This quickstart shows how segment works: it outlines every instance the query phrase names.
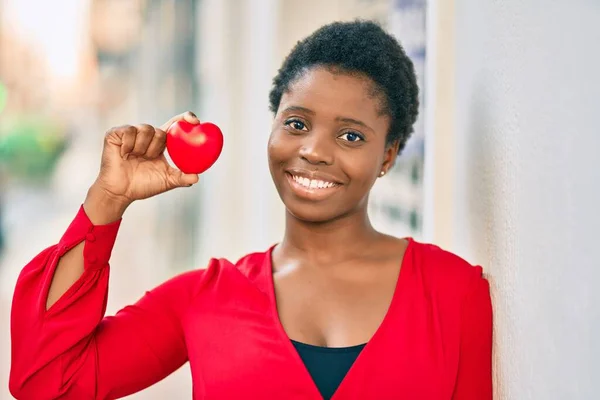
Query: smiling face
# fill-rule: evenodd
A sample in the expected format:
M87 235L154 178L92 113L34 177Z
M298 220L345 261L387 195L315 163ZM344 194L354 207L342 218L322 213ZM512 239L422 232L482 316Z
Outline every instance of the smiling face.
M382 113L382 98L374 89L374 84L370 79L355 74L335 73L325 67L314 67L296 79L282 96L274 121L268 147L269 163L271 174L278 192L288 211L301 220L313 222L324 222L359 212L366 212L369 191L382 170L387 171L392 165L397 153L396 146L386 146L386 139L390 124L390 117Z

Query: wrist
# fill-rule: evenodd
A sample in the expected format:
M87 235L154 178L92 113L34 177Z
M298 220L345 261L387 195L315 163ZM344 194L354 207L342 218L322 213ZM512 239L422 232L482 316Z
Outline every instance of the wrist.
M95 225L105 225L121 219L124 213L131 202L123 198L115 196L94 184L89 188L83 207L89 219Z

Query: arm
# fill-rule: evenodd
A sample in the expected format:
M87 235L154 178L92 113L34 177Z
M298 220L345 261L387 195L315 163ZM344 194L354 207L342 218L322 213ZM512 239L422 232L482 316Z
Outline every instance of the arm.
M11 393L18 399L109 399L121 397L138 391L162 379L186 362L187 352L179 319L193 296L200 271L184 274L147 293L138 303L122 310L113 317L103 318L106 306L109 270L108 261L118 231L119 221L104 225L93 225L82 207L58 245L48 248L32 260L23 270L16 285L11 317L12 351L10 382ZM75 281L50 308L46 309L47 295L59 260L70 250L78 247L82 249L81 256L83 267L79 277Z
M164 155L167 135L165 131L173 123L180 120L195 124L200 122L193 113L188 112L171 119L159 129L149 125L123 126L110 129L105 136L100 171L96 181L89 191L83 207L94 225L101 225L120 220L125 210L133 201L148 198L175 188L191 186L199 180L197 174L185 174L169 165ZM55 302L84 274L84 243L77 243L60 254L58 264L53 270L52 281L46 296L46 309L50 309Z
M463 308L461 326L461 338L458 373L457 380L452 400L491 400L493 395L492 382L492 309L488 281L478 276L471 285L470 292L467 296Z
M58 264L53 275L46 302L46 309L48 309L84 274L84 256L83 251L85 242L81 242L69 250L59 258ZM94 225L104 225L115 222L119 223L127 207L124 203L109 197L95 186L92 186L88 192L83 208L90 221Z
M128 125L110 129L105 136L99 174L76 218L58 244L43 251L24 268L17 282L11 314L12 360L9 387L14 396L20 399L103 399L121 397L139 390L163 378L187 361L180 320L193 291L189 283L199 279L176 278L149 293L135 305L124 309L114 317L103 319L106 308L109 270L108 263L123 212L134 201L148 198L176 188L190 186L199 180L196 174L185 174L169 165L164 154L167 135L165 131L173 122L184 119L191 123L200 123L193 114L187 113L171 119L160 129L145 124L134 126Z

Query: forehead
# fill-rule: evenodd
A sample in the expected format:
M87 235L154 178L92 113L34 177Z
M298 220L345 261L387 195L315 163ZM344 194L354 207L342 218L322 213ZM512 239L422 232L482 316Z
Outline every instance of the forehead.
M362 75L334 71L323 67L316 67L306 71L291 83L287 91L283 94L280 105L280 109L284 109L289 105L302 106L313 110L318 114L344 115L350 117L355 117L359 119L373 121L381 118L388 119L381 113L382 107L382 97L376 90L375 83L368 78Z

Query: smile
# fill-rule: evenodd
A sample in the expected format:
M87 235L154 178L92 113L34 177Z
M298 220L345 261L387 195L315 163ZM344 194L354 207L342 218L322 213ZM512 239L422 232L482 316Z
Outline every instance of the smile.
M288 182L294 194L299 197L309 200L322 200L337 192L342 185L338 183L320 179L310 179L306 177L286 172L285 174Z
M336 185L337 183L320 180L312 179L308 179L308 178L295 175L292 175L292 179L297 183L307 188L312 189L317 189L330 188Z

